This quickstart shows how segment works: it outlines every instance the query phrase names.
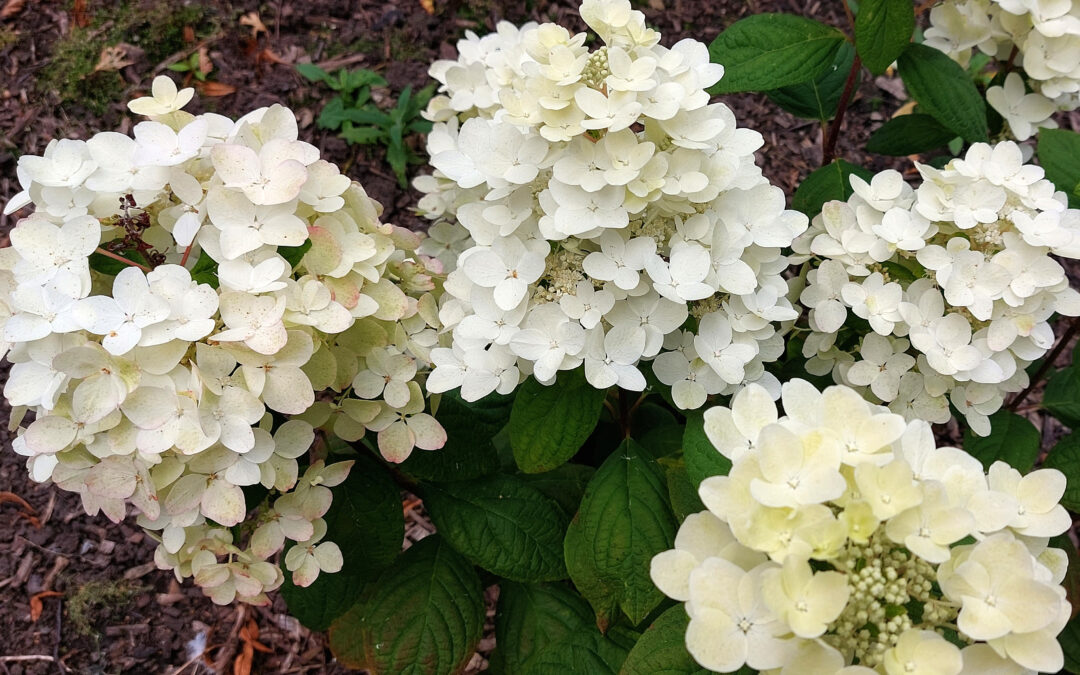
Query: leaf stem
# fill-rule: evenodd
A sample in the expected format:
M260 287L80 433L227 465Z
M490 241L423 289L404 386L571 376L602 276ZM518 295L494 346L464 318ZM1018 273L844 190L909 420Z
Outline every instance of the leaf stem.
M822 166L830 164L835 158L835 148L844 119L845 113L852 97L858 72L861 67L861 58L856 54L846 80L835 118L829 127L823 143L822 158Z
M98 247L95 252L107 257L123 263L130 266L136 267L147 273L152 272L151 268L99 247Z
M1028 386L1009 402L1005 409L1014 410L1019 406L1041 381L1044 375L1067 345L1080 329L1080 317L1073 317L1070 325L1053 349L1045 358L1043 362L1032 378Z
M185 266L194 245L194 241L186 247L181 260L180 265Z

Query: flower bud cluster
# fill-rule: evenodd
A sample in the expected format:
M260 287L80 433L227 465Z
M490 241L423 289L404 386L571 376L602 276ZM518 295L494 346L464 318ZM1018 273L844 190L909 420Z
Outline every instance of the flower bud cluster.
M434 351L429 390L439 392L459 387L468 401L494 391L508 393L528 374L547 384L561 371L583 366L592 386L642 390L647 382L639 364L652 359L656 377L674 388L674 400L683 408L699 408L710 394L731 393L745 382L764 380L778 393L779 384L762 366L782 355L783 341L776 323L796 318L780 273L790 264L781 251L808 226L805 216L785 209L783 192L763 178L752 154L763 144L759 133L738 127L728 106L710 102L707 90L724 74L702 43L686 39L667 49L628 0L585 0L580 14L603 43L590 52L584 33L574 35L556 24L500 25L496 34L460 41L458 61L437 61L429 72L443 85L425 114L436 123L427 141L435 174L417 179L423 213L438 221L419 250L438 257L450 268L439 318L453 339Z
M343 562L337 545L323 540L332 487L345 479L352 462L315 462L299 475L320 425L350 440L372 429L387 460L400 461L414 448L440 448L446 435L425 409L419 376L436 341L438 261L415 254L420 237L378 220L379 206L299 136L294 113L280 106L259 109L236 121L211 113L195 116L179 110L192 96L159 76L150 95L132 102L131 109L152 118L134 126L134 138L105 131L86 141L62 140L50 142L43 156L21 156L17 171L24 190L7 205L7 213L31 204L35 209L11 230L11 247L0 250L0 345L13 367L3 389L19 431L12 448L26 457L31 477L80 494L85 511L120 521L134 505L141 525L156 534L158 565L194 579L217 602L261 602L284 578L271 558L293 541L284 563L298 585L309 585L322 570L337 571ZM267 495L259 504L248 503L244 490Z
M1080 210L1068 209L1066 196L1045 179L1043 168L1023 163L1020 147L1011 141L992 146L980 143L941 170L918 164L923 183L914 191L895 170L882 172L868 182L852 176L853 196L846 202L829 202L793 249L811 259L800 300L809 310L809 333L802 347L809 371L861 389L867 397L910 419L947 422L950 399L976 433L989 434L989 416L1001 407L1007 394L1021 390L1029 381L1024 369L1050 349L1055 337L1048 320L1055 314L1080 315L1080 294L1070 288L1063 266L1051 256L1080 258Z
M729 475L705 478L698 491L707 510L687 517L677 533L675 547L652 558L651 576L660 591L684 603L689 617L686 647L701 667L729 673L746 666L771 675L834 675L929 673L936 675L1057 672L1065 659L1056 639L1072 613L1062 585L1068 560L1063 550L1048 547L1049 539L1071 527L1071 517L1059 503L1066 486L1063 473L1044 468L1025 475L998 460L986 472L978 460L958 448L937 447L927 422L906 420L841 385L820 392L802 379L782 385L783 417L764 388L752 383L735 395L730 408L714 407L705 411L705 430L714 447L733 463Z
M1022 85L1010 99L1019 114L1027 113L1033 122L1038 116L1037 109L1050 109L1042 118L1048 117L1055 107L1065 110L1075 109L1080 103L1080 61L1071 55L1080 49L1080 11L1075 2L1055 0L945 0L930 9L930 27L925 30L925 43L944 52L963 65L969 62L974 48L1001 61L1013 63L1023 68L1039 97L1023 101Z

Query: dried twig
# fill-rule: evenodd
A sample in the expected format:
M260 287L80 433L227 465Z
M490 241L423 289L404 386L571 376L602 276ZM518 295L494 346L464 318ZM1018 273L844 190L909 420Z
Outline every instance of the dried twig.
M50 655L18 655L14 656L0 656L0 663L20 662L43 661L54 663L59 667L61 671L66 673L72 671L62 661Z

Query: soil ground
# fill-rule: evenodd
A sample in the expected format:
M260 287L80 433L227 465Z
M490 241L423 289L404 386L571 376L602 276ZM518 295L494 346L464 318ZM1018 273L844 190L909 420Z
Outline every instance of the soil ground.
M334 134L317 128L314 121L328 92L298 75L292 64L311 61L330 71L339 67L372 69L384 75L394 96L409 84L416 90L428 83L426 69L433 59L455 57L455 43L468 30L487 33L499 21L552 21L583 31L573 0L353 0L181 1L173 0L0 0L0 205L19 190L14 170L20 153L40 154L51 138L83 138L102 130L129 131L133 122L123 103L146 90L152 77L201 53L212 68L191 111L210 110L235 117L261 106L282 102L297 111L304 139L318 145L325 158L339 164L387 208L383 219L414 227L422 225L409 210L418 194L399 189L379 150L347 145ZM154 567L152 543L134 523L117 524L83 515L77 496L29 481L21 459L11 451L6 424L0 429L0 675L65 672L194 674L231 671L254 625L259 632L252 673L344 673L333 661L320 634L312 634L288 616L280 598L269 608L216 607L195 588ZM843 20L841 3L822 0L649 0L638 4L669 45L686 36L709 42L727 25L748 14L772 11L795 12L839 26ZM790 194L801 179L820 164L821 126L789 115L758 94L725 97L742 125L760 130L766 141L758 159L768 177ZM839 155L873 170L905 165L858 152L871 132L905 101L897 80L863 78L838 144ZM419 509L409 509L409 538L417 539L432 529ZM468 671L479 672L494 643L489 632ZM100 63L104 48L118 48L119 70ZM0 246L18 215L0 217ZM1061 431L1047 423L1043 433L1049 440ZM1076 115L1061 122L1078 129ZM422 138L409 139L422 153ZM191 79L183 73L171 73L178 80Z

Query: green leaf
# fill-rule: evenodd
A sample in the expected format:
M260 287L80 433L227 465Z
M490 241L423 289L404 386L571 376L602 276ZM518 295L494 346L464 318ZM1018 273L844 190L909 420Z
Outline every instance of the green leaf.
M686 639L685 635L689 620L682 603L665 610L647 629L630 652L620 671L620 675L706 675L712 672L697 664L687 650L685 643Z
M276 252L280 255L294 268L299 264L308 250L312 247L312 242L310 238L299 245L290 247L286 246L279 246Z
M520 474L522 478L530 485L557 502L570 519L577 511L587 484L595 472L595 468L585 465L568 463L548 472L537 474Z
M1080 372L1074 366L1057 371L1049 378L1043 396L1043 407L1061 422L1074 429L1080 429Z
M783 87L766 93L768 98L785 110L799 117L825 121L834 117L855 57L855 48L845 41L837 52L833 62L822 74L812 81Z
M370 594L333 622L329 632L330 647L337 658L348 667L367 670L373 675L429 675L433 673L453 673L464 667L472 655L481 636L485 614L481 584L474 568L437 535L432 535L413 545L399 557L397 563L378 577Z
M473 563L495 574L516 581L529 582L550 581L567 578L563 557L562 544L569 519L558 503L516 476L497 474L476 480L451 483L423 485L420 491L436 529L449 544Z
M435 416L447 433L447 442L440 450L431 452L414 452L398 466L400 470L412 477L432 481L467 480L490 474L499 470L498 453L491 441L508 422L513 399L508 396L493 394L471 403L463 401L457 391L443 394Z
M671 505L679 523L683 522L688 515L706 510L697 493L697 487L691 479L685 464L680 464L668 467L666 471L666 479Z
M864 0L856 17L854 29L857 50L860 56L870 71L876 75L882 74L897 58L910 42L915 26L915 16L911 0Z
M988 127L985 102L966 71L943 52L925 45L913 43L908 45L897 61L900 75L909 93L919 104L921 110L931 115L943 125L969 142L988 142Z
M874 153L892 156L905 156L925 152L946 146L957 134L942 126L933 116L918 113L898 116L888 121L873 133L867 143L867 150Z
M292 583L292 576L290 572L284 571L285 579L278 591L287 604L288 612L310 630L321 632L327 630L334 620L346 612L358 599L370 581L360 576L343 572L333 573L321 573L312 585L302 588Z
M853 173L868 181L873 177L871 173L842 159L838 159L810 173L797 188L792 198L792 207L812 218L818 214L825 203L834 200L846 200L853 193L849 178Z
M334 96L323 108L317 121L318 128L330 130L338 130L347 119L345 115L345 103L341 96Z
M710 90L714 95L746 91L765 91L809 81L818 77L833 63L836 52L844 41L844 35L836 29L803 17L787 14L764 14L753 15L735 22L720 34L708 47L712 61L725 66L725 74L718 84Z
M349 128L343 129L340 134L343 139L352 144L359 144L361 145L377 143L381 140L384 134L383 130L377 127L371 126L363 126L359 127L351 126Z
M216 290L219 286L218 271L218 263L203 250L200 255L190 273L193 281L202 284L207 284Z
M1060 470L1067 478L1067 487L1060 503L1073 512L1080 512L1080 435L1073 433L1062 438L1049 452L1043 467Z
M579 510L567 532L565 543L566 566L576 586L591 604L597 616L597 625L604 631L614 620L616 610L621 609L633 625L639 624L664 597L653 585L648 572L652 556L672 547L677 523L668 503L665 477L661 468L633 439L626 439L599 468L587 488Z
M1071 619L1057 638L1061 646L1064 653L1064 661L1065 669L1062 673L1080 673L1080 614Z
M595 388L586 381L582 367L571 371L561 371L553 385L546 386L531 378L518 388L509 421L510 439L514 457L519 468L526 473L540 473L556 468L572 457L596 427L606 392Z
M989 436L980 437L967 428L964 437L964 450L981 461L986 469L997 460L1004 461L1022 473L1026 473L1032 469L1039 455L1041 440L1041 435L1031 422L1025 418L1007 410L1000 410L990 416L991 432Z
M88 262L90 269L108 276L117 276L123 269L132 266L97 252L90 253ZM144 266L148 264L147 260L142 254L135 250L118 251L115 253L121 257Z
M491 671L497 675L511 675L522 672L523 666L531 656L554 644L564 641L575 633L596 631L593 614L589 604L582 597L565 586L552 584L536 585L506 581L501 583L494 622L495 626L496 647L490 658Z
M299 64L296 64L296 70L305 78L313 82L321 82L326 81L328 74L326 71L312 63L303 63Z
M695 488L699 487L701 482L706 478L717 475L727 475L732 467L731 461L716 449L705 434L704 427L703 412L699 411L688 412L687 422L683 438L683 447L684 459L688 476Z
M1080 133L1063 129L1040 129L1038 137L1038 145L1037 152L1040 165L1045 169L1047 178L1060 190L1067 194L1070 208L1080 208L1080 194L1076 191L1080 183Z
M625 660L628 650L615 641L601 634L594 627L590 630L573 633L562 640L551 644L531 657L523 666L520 672L524 675L616 675Z
M324 516L327 526L326 539L338 544L344 560L343 572L371 578L393 564L401 548L405 530L400 491L385 467L369 455L360 454L345 481L333 489L333 507Z

